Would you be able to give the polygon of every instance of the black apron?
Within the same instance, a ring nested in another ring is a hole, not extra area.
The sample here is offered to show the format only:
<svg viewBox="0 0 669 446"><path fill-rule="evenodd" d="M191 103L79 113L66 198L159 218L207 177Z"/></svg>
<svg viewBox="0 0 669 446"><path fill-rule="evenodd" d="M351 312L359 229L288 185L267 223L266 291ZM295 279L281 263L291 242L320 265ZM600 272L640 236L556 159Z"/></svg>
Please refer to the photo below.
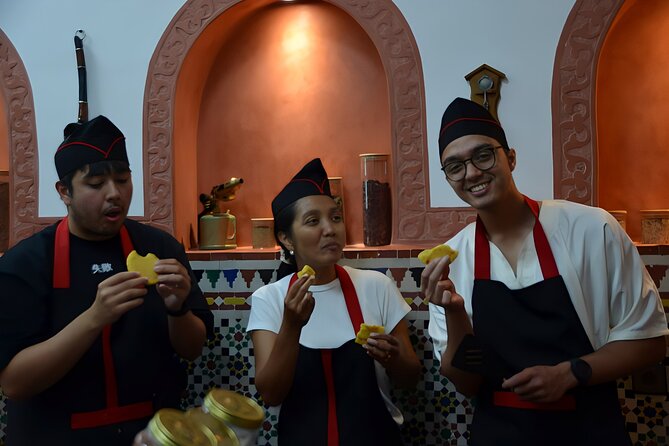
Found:
<svg viewBox="0 0 669 446"><path fill-rule="evenodd" d="M551 249L538 217L539 209L537 202L524 197L536 218L533 236L544 280L523 289L511 290L501 282L490 280L490 247L482 221L477 218L475 246L475 279L472 297L473 325L476 340L487 359L483 385L479 393L471 430L471 445L517 446L522 445L632 445L621 413L615 382L576 388L554 403L532 403L521 399L514 393L501 389L502 380L531 366L542 365L551 366L570 359L592 353L593 349L575 310L564 282L558 271Z"/></svg>
<svg viewBox="0 0 669 446"><path fill-rule="evenodd" d="M144 428L155 410L165 407L179 408L182 394L187 385L186 369L171 345L165 305L155 287L149 287L141 306L124 314L109 327L105 328L68 373L47 389L31 398L7 401L7 446L29 446L46 444L111 446L131 444L135 434ZM161 232L128 219L116 237L102 241L87 241L68 233L65 220L47 228L29 239L16 257L15 268L3 262L1 272L28 283L34 275L34 286L17 289L33 288L40 297L46 299L41 331L35 337L35 342L49 338L57 333L94 303L99 282L126 268L126 256L134 248L143 255L152 249L159 258L177 258L187 266L181 247ZM35 266L33 273L26 273L27 258L33 257ZM210 331L210 318L202 318ZM206 303L201 299L200 308L206 308Z"/></svg>
<svg viewBox="0 0 669 446"><path fill-rule="evenodd" d="M281 405L278 427L278 444L289 446L309 446L318 445L337 446L402 445L398 426L391 416L381 396L376 378L374 361L361 346L350 340L336 349L313 349L300 345L293 383L289 393ZM337 275L340 281L350 318L355 332L363 321L362 313L354 286L347 272L337 264ZM295 282L297 275L292 276L289 287Z"/></svg>

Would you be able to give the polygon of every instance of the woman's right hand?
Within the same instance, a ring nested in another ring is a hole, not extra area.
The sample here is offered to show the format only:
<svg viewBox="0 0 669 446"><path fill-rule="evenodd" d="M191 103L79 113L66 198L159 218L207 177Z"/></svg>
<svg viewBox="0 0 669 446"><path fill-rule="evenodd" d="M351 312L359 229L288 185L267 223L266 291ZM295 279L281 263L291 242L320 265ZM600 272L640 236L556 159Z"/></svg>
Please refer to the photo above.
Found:
<svg viewBox="0 0 669 446"><path fill-rule="evenodd" d="M450 260L447 255L438 259L431 261L425 268L421 275L421 289L423 294L430 302L447 310L452 311L464 311L464 299L456 292L454 284L448 277L450 270Z"/></svg>
<svg viewBox="0 0 669 446"><path fill-rule="evenodd" d="M311 292L308 291L309 286L314 283L315 277L310 275L304 275L293 283L288 290L284 303L284 313L283 315L284 321L295 327L303 327L309 320L314 308L315 302Z"/></svg>

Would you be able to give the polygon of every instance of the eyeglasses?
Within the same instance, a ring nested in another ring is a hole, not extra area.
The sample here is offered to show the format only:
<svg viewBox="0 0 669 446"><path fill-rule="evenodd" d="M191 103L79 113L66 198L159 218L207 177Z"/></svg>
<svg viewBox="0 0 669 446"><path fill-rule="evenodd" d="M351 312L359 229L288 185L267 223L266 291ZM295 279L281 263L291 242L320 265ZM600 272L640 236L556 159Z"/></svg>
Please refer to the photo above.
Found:
<svg viewBox="0 0 669 446"><path fill-rule="evenodd" d="M496 149L503 148L503 146L497 146L493 147L485 147L478 150L469 159L453 161L442 166L441 168L448 180L456 182L464 179L466 175L466 164L469 162L480 171L487 171L493 168L496 163L496 157L495 155Z"/></svg>

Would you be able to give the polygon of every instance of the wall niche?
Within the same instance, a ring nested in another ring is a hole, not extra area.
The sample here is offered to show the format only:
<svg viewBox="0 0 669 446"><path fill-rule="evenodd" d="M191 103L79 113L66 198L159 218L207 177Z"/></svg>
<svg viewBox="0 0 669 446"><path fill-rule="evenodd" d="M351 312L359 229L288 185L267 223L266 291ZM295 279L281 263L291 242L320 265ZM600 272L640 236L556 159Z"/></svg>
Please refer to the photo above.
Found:
<svg viewBox="0 0 669 446"><path fill-rule="evenodd" d="M373 152L390 153L393 173L393 244L433 244L458 231L473 215L469 209L432 209L428 206L424 92L420 61L415 41L403 16L391 0L368 1L363 4L341 0L288 2L260 0L252 2L231 1L213 5L202 1L187 1L164 32L149 66L145 100L146 216L148 221L171 232L188 245L199 208L196 196L232 176L246 179L236 201L230 202L230 211L238 217L240 244L249 244L250 218L270 216L270 200L302 163L320 155L330 175L343 177L349 244L361 242L361 189L358 154ZM308 28L320 24L309 40L288 31L297 24ZM281 59L276 55L290 45L302 45L302 50ZM310 54L309 47L316 44L329 50L328 54ZM249 82L257 82L257 92Z"/></svg>

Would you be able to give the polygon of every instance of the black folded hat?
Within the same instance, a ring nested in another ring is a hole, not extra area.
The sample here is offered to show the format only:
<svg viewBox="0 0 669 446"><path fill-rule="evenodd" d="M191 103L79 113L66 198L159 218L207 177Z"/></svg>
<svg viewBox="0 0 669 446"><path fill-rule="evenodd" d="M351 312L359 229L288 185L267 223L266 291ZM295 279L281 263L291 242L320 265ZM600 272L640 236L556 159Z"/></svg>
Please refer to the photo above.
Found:
<svg viewBox="0 0 669 446"><path fill-rule="evenodd" d="M275 220L282 210L299 199L307 196L316 195L324 195L331 196L327 173L322 164L320 158L315 158L305 165L278 194L272 202L272 212Z"/></svg>
<svg viewBox="0 0 669 446"><path fill-rule="evenodd" d="M102 161L120 161L129 163L126 150L124 134L105 116L99 116L89 121L76 125L69 124L65 130L65 139L58 148L54 156L56 168L59 178L62 179L70 173L87 165Z"/></svg>
<svg viewBox="0 0 669 446"><path fill-rule="evenodd" d="M453 141L463 136L476 134L488 136L496 140L508 151L509 148L504 131L499 123L490 113L486 108L475 102L461 98L455 98L447 108L444 113L442 119L439 137L439 154L441 159L442 154L447 145Z"/></svg>

